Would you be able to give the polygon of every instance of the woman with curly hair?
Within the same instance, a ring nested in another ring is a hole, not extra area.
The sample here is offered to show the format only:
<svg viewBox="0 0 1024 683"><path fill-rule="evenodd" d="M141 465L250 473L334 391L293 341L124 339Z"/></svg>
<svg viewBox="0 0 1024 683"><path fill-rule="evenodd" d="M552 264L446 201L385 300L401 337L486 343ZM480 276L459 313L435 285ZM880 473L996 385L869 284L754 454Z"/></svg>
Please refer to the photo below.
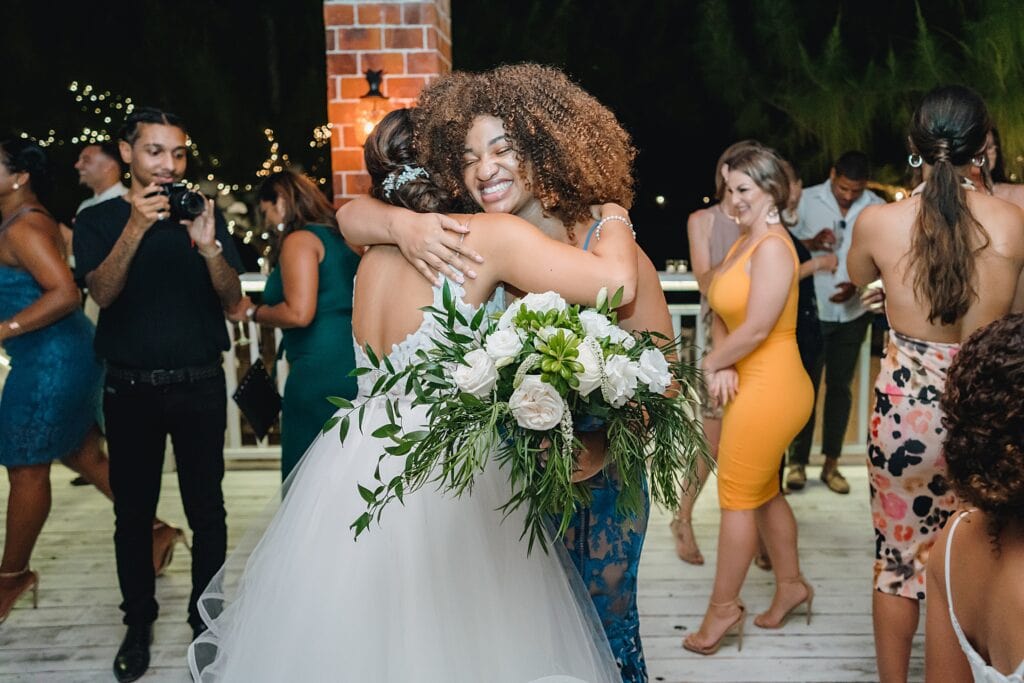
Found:
<svg viewBox="0 0 1024 683"><path fill-rule="evenodd" d="M959 514L937 537L935 547L929 558L928 584L932 602L926 618L926 682L973 680L977 683L1019 683L1024 680L1024 559L1024 392L1024 315L1016 314L1000 319L974 333L963 346L949 370L941 405L946 436L944 451L947 467L947 479L962 502L973 508Z"/></svg>
<svg viewBox="0 0 1024 683"><path fill-rule="evenodd" d="M929 92L914 112L910 127L911 165L923 166L925 184L922 192L898 203L868 207L857 219L847 263L852 282L862 287L881 276L886 294L886 310L891 328L888 350L875 384L875 405L868 436L869 479L876 545L873 609L877 661L881 683L907 680L912 639L919 619L920 602L926 598L925 565L936 536L958 505L949 485L942 453L944 436L939 402L950 363L962 342L976 330L1011 312L1024 310L1024 212L1013 204L965 188L964 180L983 155L990 123L985 103L972 89L950 85Z"/></svg>
<svg viewBox="0 0 1024 683"><path fill-rule="evenodd" d="M598 244L604 202L628 207L633 199L631 166L636 152L614 114L557 70L530 63L500 67L480 75L455 73L444 77L421 93L416 136L421 161L433 172L432 178L468 210L513 214L532 223L553 239L587 250ZM585 580L619 665L623 681L647 681L636 599L638 566L648 518L626 518L614 512L619 485L615 471L606 471L588 480L594 498L592 507L578 511L563 541L575 568ZM477 254L457 244L458 238L443 229L455 227L437 215L418 215L358 198L338 211L339 225L349 240L358 243L393 242L430 280L450 266L472 277L469 261ZM629 330L652 330L670 338L675 334L656 270L647 255L637 248L637 292L635 300L619 309L620 325Z"/></svg>
<svg viewBox="0 0 1024 683"><path fill-rule="evenodd" d="M579 579L567 578L559 555L528 551L520 536L525 510L499 510L511 490L504 472L488 457L466 495L446 494L431 487L409 494L355 541L346 527L367 510L356 486L401 474L404 459L376 459L385 444L372 435L383 425L394 421L406 431L428 428L428 408L398 386L388 394L396 403L369 397L378 374L360 376L359 421L339 444L340 425L331 428L310 447L291 479L281 505L251 552L236 550L200 600L209 629L189 648L190 666L196 681L313 681L340 680L381 683L585 683L615 683L620 675ZM421 353L443 342L443 331L423 308L451 298L461 315L471 318L502 280L533 291L555 290L574 303L593 305L601 287L622 288L627 301L635 292L633 239L621 213L605 226L604 238L595 253L585 253L549 239L523 220L507 215L455 215L477 228L464 239L487 257L476 278L464 283L427 284L394 246L376 245L362 256L355 286L352 324L359 366L370 367L367 349L378 349L399 372ZM444 211L448 195L432 183L412 155L410 111L389 112L363 149L375 196L414 211Z"/></svg>

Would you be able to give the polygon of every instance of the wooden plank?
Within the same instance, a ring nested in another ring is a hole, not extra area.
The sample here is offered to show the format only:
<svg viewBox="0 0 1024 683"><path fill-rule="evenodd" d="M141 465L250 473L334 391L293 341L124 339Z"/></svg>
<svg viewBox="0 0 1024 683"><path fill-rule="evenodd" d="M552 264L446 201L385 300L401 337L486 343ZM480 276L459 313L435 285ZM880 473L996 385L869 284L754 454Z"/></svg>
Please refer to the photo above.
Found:
<svg viewBox="0 0 1024 683"><path fill-rule="evenodd" d="M815 478L816 468L810 468L811 484L806 491L788 497L799 522L802 569L817 590L812 625L795 615L780 632L759 630L748 620L742 653L729 638L716 656L701 657L680 648L681 637L700 624L713 579L719 515L713 478L694 512L694 529L708 563L697 568L677 560L665 510L653 510L640 569L639 601L642 618L641 627L652 681L679 683L686 681L824 681L847 682L876 680L871 619L871 572L874 540L868 503L866 470L856 457L843 465L854 491L846 497L830 493ZM54 507L37 547L32 566L41 573L40 607L34 611L25 598L0 628L0 683L51 681L109 681L112 660L123 634L112 539L113 517L109 502L90 488L68 487L63 469L53 469ZM170 570L156 582L162 616L156 625L152 668L145 681L189 681L184 655L190 636L184 613L190 589L190 556L180 545ZM276 495L280 477L275 470L229 470L225 482L231 548L243 537L248 526L263 516ZM769 606L773 589L772 576L752 566L742 593L753 615ZM184 522L174 473L164 476L160 515L175 524ZM914 645L911 680L922 679L923 640L920 631ZM0 496L7 497L7 481L1 481Z"/></svg>

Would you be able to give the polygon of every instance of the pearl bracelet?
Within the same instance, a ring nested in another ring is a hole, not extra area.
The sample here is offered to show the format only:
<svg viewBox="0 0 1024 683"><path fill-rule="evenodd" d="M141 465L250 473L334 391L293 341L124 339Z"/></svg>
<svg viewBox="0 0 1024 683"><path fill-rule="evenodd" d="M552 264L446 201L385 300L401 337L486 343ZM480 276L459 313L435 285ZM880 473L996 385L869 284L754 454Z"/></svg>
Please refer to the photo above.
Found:
<svg viewBox="0 0 1024 683"><path fill-rule="evenodd" d="M622 221L631 231L633 238L636 239L636 233L631 222L625 217L617 215L610 215L602 218L598 221L593 233L595 240L599 242L601 235L601 231L605 223L609 221Z"/></svg>

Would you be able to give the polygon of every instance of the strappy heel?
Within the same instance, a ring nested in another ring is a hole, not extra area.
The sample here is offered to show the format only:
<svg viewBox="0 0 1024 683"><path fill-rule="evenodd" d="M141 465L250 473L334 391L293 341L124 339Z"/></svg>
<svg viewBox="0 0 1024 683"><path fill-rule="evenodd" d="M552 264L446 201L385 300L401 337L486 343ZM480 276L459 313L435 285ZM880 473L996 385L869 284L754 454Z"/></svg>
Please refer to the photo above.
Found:
<svg viewBox="0 0 1024 683"><path fill-rule="evenodd" d="M806 605L806 617L807 625L810 625L813 611L813 602L815 593L813 588L801 574L794 578L782 579L778 580L780 584L787 583L791 584L795 583L799 583L803 585L807 592L806 597L801 600L787 610L780 621L776 624L768 624L763 621L768 612L758 615L754 620L754 624L758 627L764 629L778 629L785 625L785 624L794 611L802 605Z"/></svg>
<svg viewBox="0 0 1024 683"><path fill-rule="evenodd" d="M683 561L693 565L703 565L705 561L703 556L697 544L690 519L677 516L669 523L674 536L677 556ZM688 537L689 543L684 540Z"/></svg>
<svg viewBox="0 0 1024 683"><path fill-rule="evenodd" d="M176 545L181 542L188 550L192 550L183 529L163 522L156 522L153 527L154 540L153 560L155 577L163 574L172 562Z"/></svg>
<svg viewBox="0 0 1024 683"><path fill-rule="evenodd" d="M38 606L38 596L39 574L27 568L17 572L0 572L0 579L14 579L25 578L29 579L5 601L0 602L0 625L4 622L10 614L14 606L25 593L31 591L32 595L32 605L35 610Z"/></svg>
<svg viewBox="0 0 1024 683"><path fill-rule="evenodd" d="M743 630L747 612L745 604L739 598L723 603L709 602L709 608L735 606L739 608L740 612L737 618L723 633L715 642L707 646L703 646L694 642L691 638L698 636L700 632L692 633L682 640L682 647L687 650L702 655L713 655L719 650L726 636L735 633L738 638L738 651L742 651Z"/></svg>

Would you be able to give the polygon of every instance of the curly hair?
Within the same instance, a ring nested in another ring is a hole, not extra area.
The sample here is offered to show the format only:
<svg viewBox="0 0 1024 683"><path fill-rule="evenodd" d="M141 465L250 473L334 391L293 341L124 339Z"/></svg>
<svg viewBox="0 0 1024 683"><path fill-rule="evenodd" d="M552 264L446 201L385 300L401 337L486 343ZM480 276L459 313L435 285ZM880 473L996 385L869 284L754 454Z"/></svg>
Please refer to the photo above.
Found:
<svg viewBox="0 0 1024 683"><path fill-rule="evenodd" d="M985 512L991 521L989 531L996 543L1002 529L1009 521L1024 519L1024 393L1020 390L1024 385L1024 313L1004 317L977 331L966 341L949 369L941 405L944 414L943 424L947 431L944 449L950 483L961 498Z"/></svg>
<svg viewBox="0 0 1024 683"><path fill-rule="evenodd" d="M374 129L364 145L364 161L372 182L370 193L376 199L419 212L444 212L452 209L448 193L441 187L419 166L414 145L414 135L416 111L412 109L398 109L388 113ZM384 187L389 177L393 182L401 176L407 177L391 190ZM409 179L407 171L418 171L420 172Z"/></svg>
<svg viewBox="0 0 1024 683"><path fill-rule="evenodd" d="M627 132L620 125L613 113L557 69L529 63L503 66L482 74L451 73L422 92L418 105L423 115L417 130L417 143L423 163L437 172L437 182L459 201L466 202L469 198L463 179L462 159L466 136L476 116L489 115L500 118L521 165L528 170L527 186L547 213L556 217L568 228L591 218L590 205L613 201L629 209L633 199L632 163L637 153Z"/></svg>

